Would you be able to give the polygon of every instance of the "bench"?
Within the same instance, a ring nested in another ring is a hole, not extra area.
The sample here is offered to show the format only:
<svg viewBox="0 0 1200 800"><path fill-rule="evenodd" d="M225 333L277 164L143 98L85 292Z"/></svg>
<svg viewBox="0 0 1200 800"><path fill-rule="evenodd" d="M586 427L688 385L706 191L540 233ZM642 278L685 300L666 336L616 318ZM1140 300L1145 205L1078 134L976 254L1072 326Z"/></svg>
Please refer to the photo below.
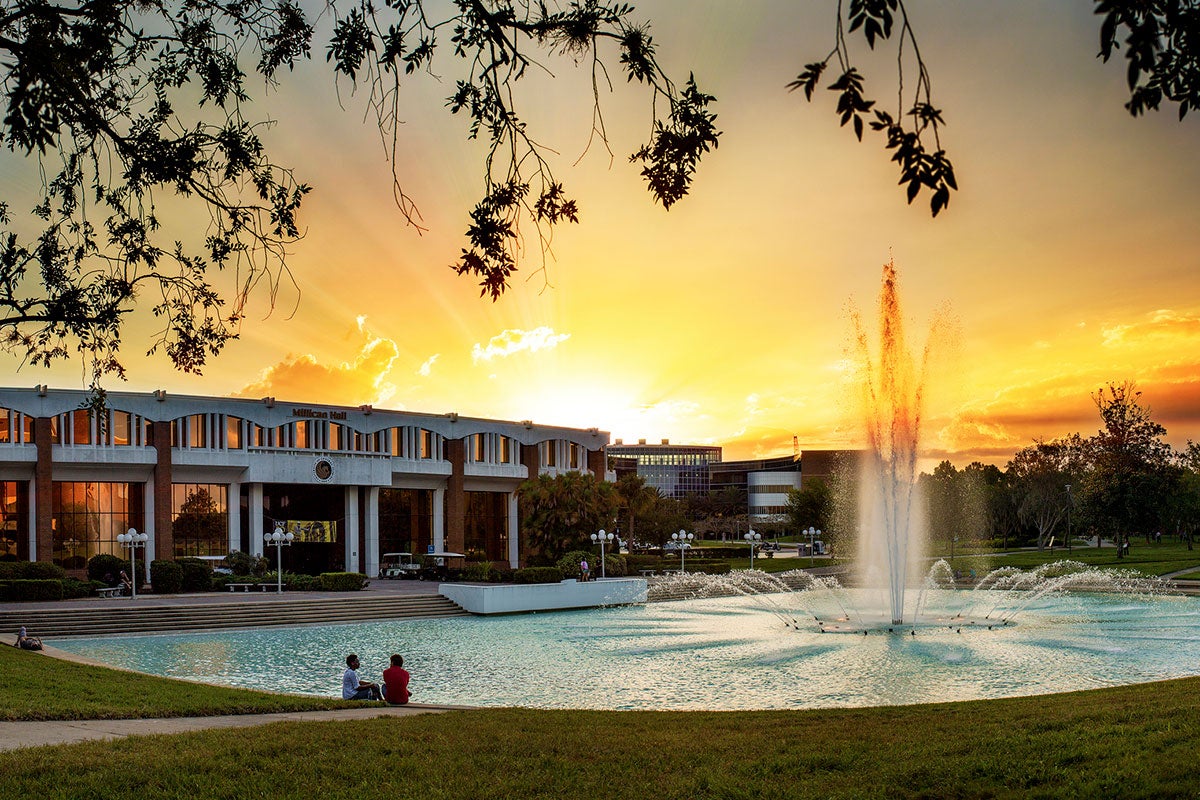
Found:
<svg viewBox="0 0 1200 800"><path fill-rule="evenodd" d="M651 576L655 575L657 571L654 569L639 569L640 574L643 576Z"/></svg>
<svg viewBox="0 0 1200 800"><path fill-rule="evenodd" d="M262 584L246 583L230 583L226 585L229 591L232 592L239 590L246 592L249 592L252 587L257 586Z"/></svg>
<svg viewBox="0 0 1200 800"><path fill-rule="evenodd" d="M123 587L117 586L119 587L109 587L97 589L98 596L104 598L115 598L121 596L123 593Z"/></svg>

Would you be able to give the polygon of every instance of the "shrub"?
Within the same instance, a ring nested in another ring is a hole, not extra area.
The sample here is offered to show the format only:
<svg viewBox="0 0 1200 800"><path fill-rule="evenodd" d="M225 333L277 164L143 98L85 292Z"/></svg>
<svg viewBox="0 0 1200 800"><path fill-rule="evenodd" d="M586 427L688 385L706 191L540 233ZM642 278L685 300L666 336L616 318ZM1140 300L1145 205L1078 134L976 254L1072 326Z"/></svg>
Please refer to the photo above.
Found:
<svg viewBox="0 0 1200 800"><path fill-rule="evenodd" d="M627 568L627 573L631 573L638 570L647 569L652 569L656 570L662 568L662 558L656 555L636 554L630 554L625 557Z"/></svg>
<svg viewBox="0 0 1200 800"><path fill-rule="evenodd" d="M129 561L110 554L100 554L91 558L87 563L87 576L89 580L105 582L107 585L114 586L118 584L120 571L129 569Z"/></svg>
<svg viewBox="0 0 1200 800"><path fill-rule="evenodd" d="M356 591L364 589L370 583L365 574L356 572L332 572L320 574L321 588L326 591Z"/></svg>
<svg viewBox="0 0 1200 800"><path fill-rule="evenodd" d="M63 583L62 579L14 579L0 582L0 596L9 601L47 601L62 600L64 596Z"/></svg>
<svg viewBox="0 0 1200 800"><path fill-rule="evenodd" d="M51 562L33 561L35 562L20 562L18 573L14 578L23 579L60 579L65 578L67 574L65 569Z"/></svg>
<svg viewBox="0 0 1200 800"><path fill-rule="evenodd" d="M514 570L505 563L501 566L494 566L492 571L490 580L495 583L511 583L513 580Z"/></svg>
<svg viewBox="0 0 1200 800"><path fill-rule="evenodd" d="M693 572L713 575L730 573L732 568L730 563L725 561L706 561L701 563L696 563L688 562L687 568L689 572Z"/></svg>
<svg viewBox="0 0 1200 800"><path fill-rule="evenodd" d="M66 570L49 562L7 561L0 563L0 580L29 579L61 579L66 577Z"/></svg>
<svg viewBox="0 0 1200 800"><path fill-rule="evenodd" d="M254 556L238 550L234 550L225 557L224 564L234 575L251 576L263 576L269 567L266 557Z"/></svg>
<svg viewBox="0 0 1200 800"><path fill-rule="evenodd" d="M182 590L183 571L180 565L172 560L156 559L150 563L150 581L156 594L177 594Z"/></svg>
<svg viewBox="0 0 1200 800"><path fill-rule="evenodd" d="M513 574L514 583L523 584L556 583L563 580L563 571L557 567L528 567L516 570Z"/></svg>
<svg viewBox="0 0 1200 800"><path fill-rule="evenodd" d="M181 567L182 573L181 589L185 592L205 592L210 591L212 582L212 574L208 565L202 560L195 558L180 558L175 562Z"/></svg>
<svg viewBox="0 0 1200 800"><path fill-rule="evenodd" d="M598 574L598 556L588 551L576 550L567 553L559 559L556 566L565 577L581 577L581 562L587 558L591 573Z"/></svg>
<svg viewBox="0 0 1200 800"><path fill-rule="evenodd" d="M305 574L296 574L284 572L284 581L290 591L317 591L322 589L323 585L319 577Z"/></svg>
<svg viewBox="0 0 1200 800"><path fill-rule="evenodd" d="M479 582L491 582L494 570L491 562L484 561L482 562L474 562L467 564L462 574L462 579L466 581Z"/></svg>
<svg viewBox="0 0 1200 800"><path fill-rule="evenodd" d="M604 562L604 574L608 577L622 577L628 574L627 565L625 556L618 553L610 552L606 552Z"/></svg>
<svg viewBox="0 0 1200 800"><path fill-rule="evenodd" d="M106 587L102 581L82 581L68 577L61 580L63 588L63 595L64 599L80 598L93 596L98 589Z"/></svg>

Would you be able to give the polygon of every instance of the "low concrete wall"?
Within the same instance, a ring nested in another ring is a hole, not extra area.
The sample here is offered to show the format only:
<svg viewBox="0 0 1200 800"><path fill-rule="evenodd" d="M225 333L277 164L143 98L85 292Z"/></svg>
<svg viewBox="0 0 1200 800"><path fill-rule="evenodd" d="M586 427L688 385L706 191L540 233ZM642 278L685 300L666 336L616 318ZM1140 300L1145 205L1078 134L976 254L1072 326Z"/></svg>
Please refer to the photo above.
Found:
<svg viewBox="0 0 1200 800"><path fill-rule="evenodd" d="M645 603L647 596L647 581L642 578L613 578L581 583L573 579L554 584L508 585L501 586L442 583L439 588L440 593L469 612L482 615L516 613L547 610L556 610Z"/></svg>

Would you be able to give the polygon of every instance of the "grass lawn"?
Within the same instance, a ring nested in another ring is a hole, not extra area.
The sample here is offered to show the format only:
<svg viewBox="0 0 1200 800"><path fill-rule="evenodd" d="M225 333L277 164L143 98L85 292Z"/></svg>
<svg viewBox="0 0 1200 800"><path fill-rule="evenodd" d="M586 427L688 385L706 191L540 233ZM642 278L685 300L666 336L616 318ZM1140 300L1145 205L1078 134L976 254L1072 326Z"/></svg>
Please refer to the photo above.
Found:
<svg viewBox="0 0 1200 800"><path fill-rule="evenodd" d="M1200 745L1200 714L1195 713L1200 678L1068 694L952 704L866 709L782 712L591 712L502 709L337 723L280 723L264 727L41 748L0 754L0 797L77 798L283 798L335 800L342 798L515 798L650 798L666 800L835 797L924 798L963 797L1194 797L1200 791L1194 757Z"/></svg>
<svg viewBox="0 0 1200 800"><path fill-rule="evenodd" d="M0 720L61 720L198 716L306 710L362 706L342 699L294 696L220 687L68 662L39 653L21 651L9 646L0 647ZM0 791L0 797L11 797Z"/></svg>
<svg viewBox="0 0 1200 800"><path fill-rule="evenodd" d="M963 573L972 568L982 576L987 570L1003 566L1012 566L1031 569L1049 562L1069 559L1104 568L1132 569L1149 576L1158 576L1189 568L1200 570L1200 548L1188 550L1185 544L1174 542L1147 545L1141 538L1132 542L1129 553L1123 558L1118 558L1116 548L1073 547L1071 551L1061 548L1041 551L1031 550L1011 551L1002 555L958 555L951 561L947 552L940 555Z"/></svg>

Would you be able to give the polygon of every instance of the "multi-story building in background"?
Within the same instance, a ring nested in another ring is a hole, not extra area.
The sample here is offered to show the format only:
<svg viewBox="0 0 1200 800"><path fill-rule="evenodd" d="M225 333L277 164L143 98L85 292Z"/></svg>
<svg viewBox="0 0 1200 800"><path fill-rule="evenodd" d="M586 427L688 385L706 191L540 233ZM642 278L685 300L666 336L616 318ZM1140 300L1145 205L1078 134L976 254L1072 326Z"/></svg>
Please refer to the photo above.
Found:
<svg viewBox="0 0 1200 800"><path fill-rule="evenodd" d="M636 467L636 474L644 478L647 485L658 489L664 496L676 499L723 490L736 490L746 498L746 511L751 521L765 521L780 518L785 514L789 491L803 488L803 481L817 478L828 481L842 465L851 466L859 453L849 450L797 450L795 455L752 460L722 461L722 447L672 444L667 439L656 445L641 440L635 445L628 445L618 439L606 449L618 476Z"/></svg>
<svg viewBox="0 0 1200 800"><path fill-rule="evenodd" d="M666 438L659 444L648 444L644 439L635 444L624 444L620 438L607 447L608 456L623 459L634 459L637 475L643 478L648 486L655 488L665 497L678 499L691 495L706 495L711 489L710 465L721 461L722 448L718 446L696 445L672 445Z"/></svg>

